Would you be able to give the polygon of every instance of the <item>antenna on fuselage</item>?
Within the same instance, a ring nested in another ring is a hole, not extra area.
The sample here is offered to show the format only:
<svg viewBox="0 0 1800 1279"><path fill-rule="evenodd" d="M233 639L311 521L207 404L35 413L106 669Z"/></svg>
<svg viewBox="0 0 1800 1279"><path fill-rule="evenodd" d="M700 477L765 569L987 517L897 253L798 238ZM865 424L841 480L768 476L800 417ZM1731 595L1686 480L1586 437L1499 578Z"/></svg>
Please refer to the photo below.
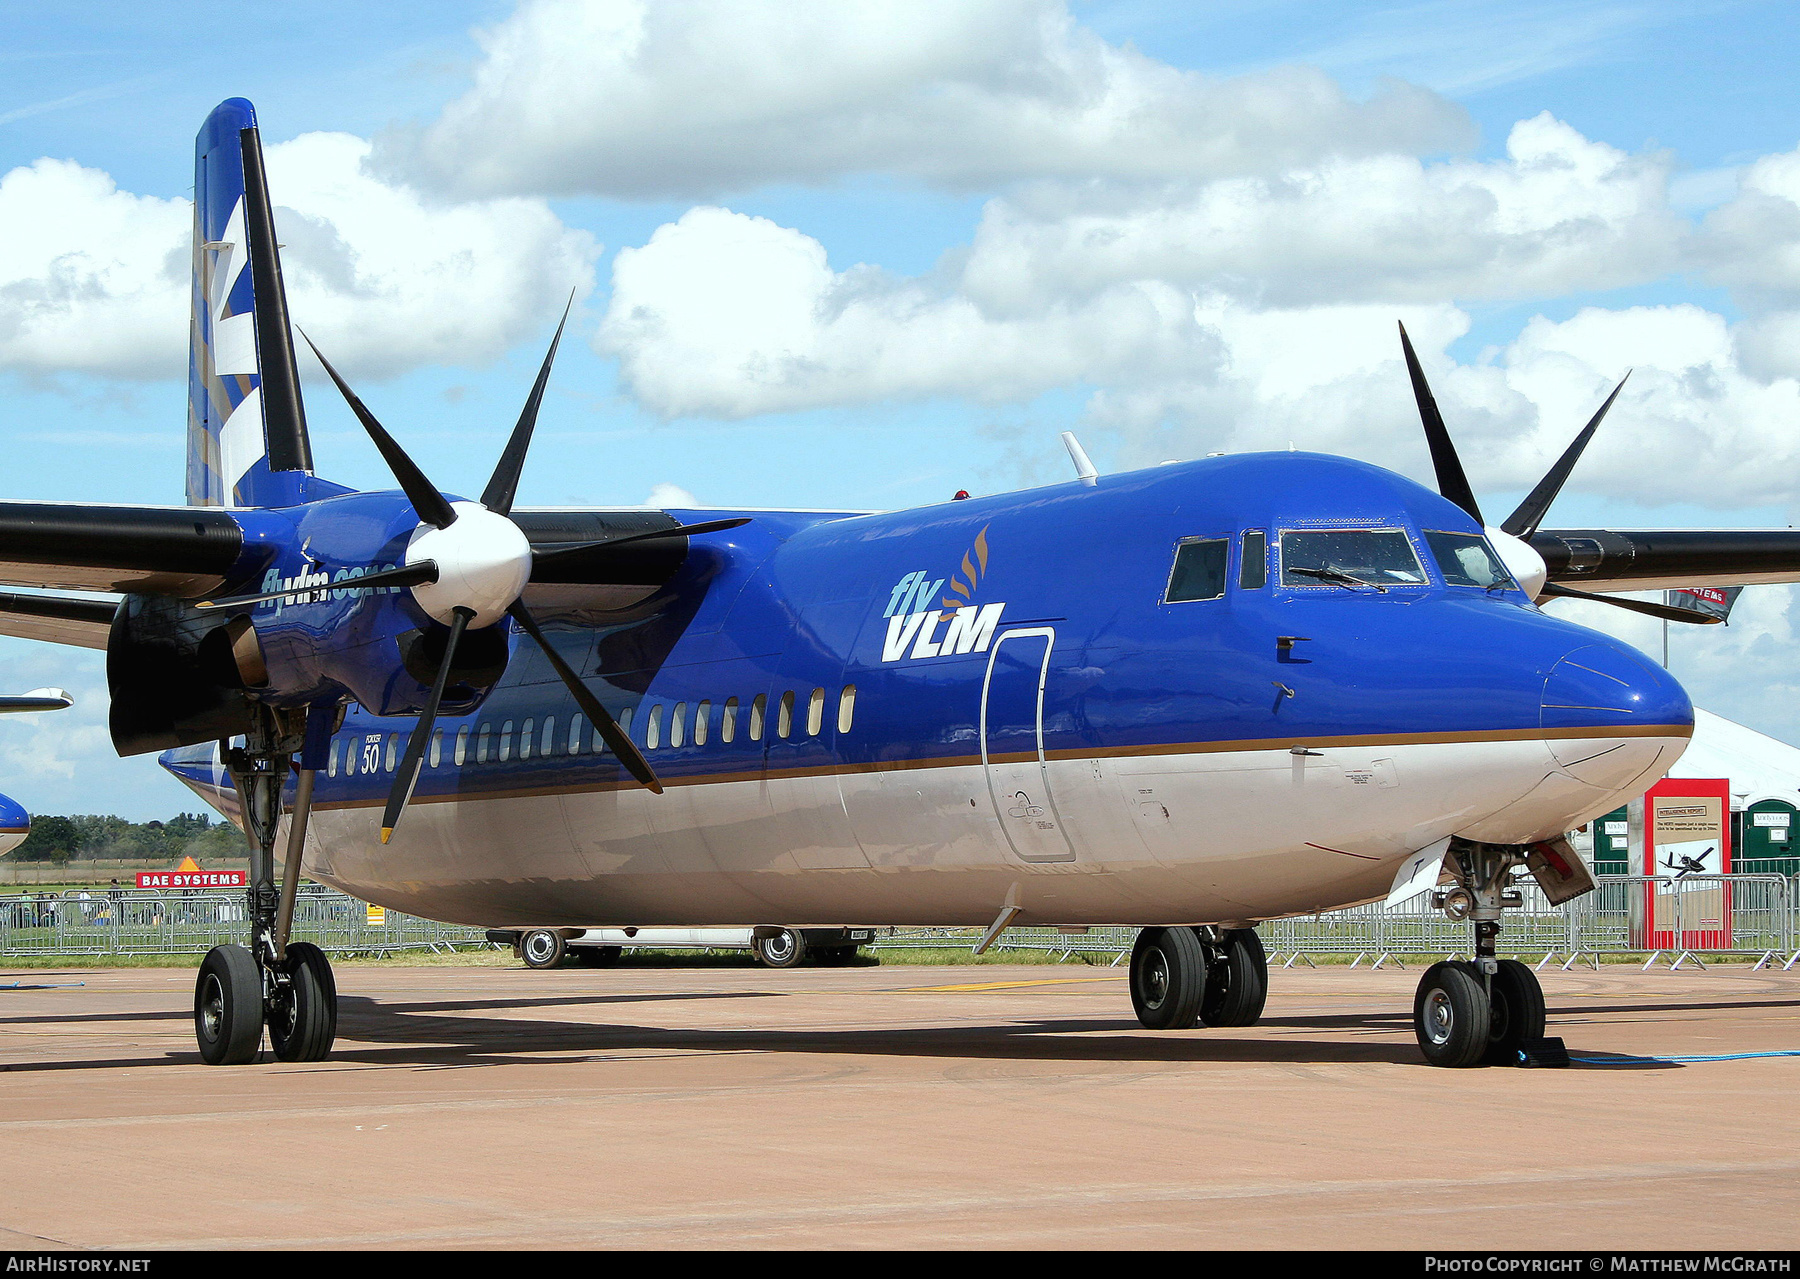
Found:
<svg viewBox="0 0 1800 1279"><path fill-rule="evenodd" d="M1078 477L1083 484L1090 486L1097 485L1098 472L1072 431L1063 431L1061 438L1077 471Z"/></svg>

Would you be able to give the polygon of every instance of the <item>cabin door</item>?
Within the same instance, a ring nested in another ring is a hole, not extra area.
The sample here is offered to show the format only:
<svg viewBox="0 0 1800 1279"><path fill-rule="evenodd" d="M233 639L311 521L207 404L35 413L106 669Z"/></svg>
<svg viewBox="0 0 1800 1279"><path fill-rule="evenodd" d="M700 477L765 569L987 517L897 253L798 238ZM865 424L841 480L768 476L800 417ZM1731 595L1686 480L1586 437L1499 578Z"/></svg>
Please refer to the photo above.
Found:
<svg viewBox="0 0 1800 1279"><path fill-rule="evenodd" d="M1045 683L1055 636L1053 628L1026 628L1003 633L991 649L982 690L980 717L982 761L994 812L1013 852L1023 860L1038 862L1069 861L1075 858L1051 789L1043 742L1043 714Z"/></svg>

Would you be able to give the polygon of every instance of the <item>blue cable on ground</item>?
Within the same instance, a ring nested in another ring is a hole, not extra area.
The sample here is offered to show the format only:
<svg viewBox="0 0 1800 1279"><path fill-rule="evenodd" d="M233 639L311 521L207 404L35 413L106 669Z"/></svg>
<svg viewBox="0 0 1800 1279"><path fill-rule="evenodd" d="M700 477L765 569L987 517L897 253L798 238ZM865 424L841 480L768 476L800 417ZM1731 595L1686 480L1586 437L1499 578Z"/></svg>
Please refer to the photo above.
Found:
<svg viewBox="0 0 1800 1279"><path fill-rule="evenodd" d="M1693 1055L1681 1055L1665 1057L1618 1056L1601 1058L1593 1057L1571 1056L1571 1061L1586 1065L1632 1065L1652 1063L1676 1064L1699 1063L1764 1058L1800 1057L1800 1049L1717 1054Z"/></svg>

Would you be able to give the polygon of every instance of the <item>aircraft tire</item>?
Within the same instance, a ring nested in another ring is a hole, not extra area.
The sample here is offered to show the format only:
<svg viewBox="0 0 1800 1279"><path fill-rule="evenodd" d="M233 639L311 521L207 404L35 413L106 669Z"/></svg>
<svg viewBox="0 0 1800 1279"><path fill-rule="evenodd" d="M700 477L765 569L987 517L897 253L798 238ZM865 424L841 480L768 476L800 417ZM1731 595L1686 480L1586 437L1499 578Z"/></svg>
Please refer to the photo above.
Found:
<svg viewBox="0 0 1800 1279"><path fill-rule="evenodd" d="M608 967L615 966L623 955L623 946L576 946L567 948L577 964L588 967Z"/></svg>
<svg viewBox="0 0 1800 1279"><path fill-rule="evenodd" d="M563 934L553 929L531 929L521 935L519 949L521 958L527 967L540 970L560 967L568 957L568 948Z"/></svg>
<svg viewBox="0 0 1800 1279"><path fill-rule="evenodd" d="M753 952L757 961L767 967L780 969L798 966L806 957L808 949L804 938L797 930L784 929L772 936L755 938L753 942Z"/></svg>
<svg viewBox="0 0 1800 1279"><path fill-rule="evenodd" d="M237 944L213 947L204 958L197 975L194 1014L196 1038L203 1060L210 1065L246 1064L254 1059L260 1046L263 1028L263 997L261 976L250 950Z"/></svg>
<svg viewBox="0 0 1800 1279"><path fill-rule="evenodd" d="M1536 975L1529 966L1517 960L1501 960L1490 984L1492 1022L1489 1045L1483 1061L1490 1065L1518 1065L1523 1042L1543 1038L1546 1023L1546 1011L1543 993Z"/></svg>
<svg viewBox="0 0 1800 1279"><path fill-rule="evenodd" d="M1130 986L1134 1009L1141 1024L1150 1029L1188 1029L1197 1023L1206 986L1206 951L1193 927L1154 927L1141 930L1134 944L1130 962Z"/></svg>
<svg viewBox="0 0 1800 1279"><path fill-rule="evenodd" d="M1253 928L1224 931L1220 952L1208 966L1199 1019L1203 1025L1218 1027L1241 1027L1254 1025L1260 1018L1266 1001L1268 982L1266 955L1259 936Z"/></svg>
<svg viewBox="0 0 1800 1279"><path fill-rule="evenodd" d="M270 1041L276 1056L282 1061L305 1062L325 1060L334 1043L337 1018L337 997L334 977L328 960L322 949L308 942L293 942L286 947L290 978L286 995L266 1014Z"/></svg>
<svg viewBox="0 0 1800 1279"><path fill-rule="evenodd" d="M1461 962L1438 962L1426 971L1417 988L1414 1010L1415 1034L1428 1064L1448 1068L1465 1068L1481 1064L1488 1050L1493 1019L1487 988L1472 964Z"/></svg>

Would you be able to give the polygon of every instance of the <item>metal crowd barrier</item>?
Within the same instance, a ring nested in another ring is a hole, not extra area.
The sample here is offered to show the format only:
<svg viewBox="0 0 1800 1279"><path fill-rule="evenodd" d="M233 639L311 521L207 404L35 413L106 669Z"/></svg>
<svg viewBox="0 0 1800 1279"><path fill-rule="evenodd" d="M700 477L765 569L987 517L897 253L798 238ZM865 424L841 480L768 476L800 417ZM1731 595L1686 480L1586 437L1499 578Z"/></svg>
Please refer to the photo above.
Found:
<svg viewBox="0 0 1800 1279"><path fill-rule="evenodd" d="M1800 909L1795 880L1776 874L1689 876L1679 884L1644 876L1602 876L1595 891L1556 908L1532 882L1522 885L1523 907L1506 911L1499 951L1542 966L1598 965L1605 957L1645 956L1644 964L1704 965L1704 956L1727 955L1756 960L1756 967L1800 968ZM1266 922L1258 930L1272 961L1289 966L1315 955L1349 956L1353 965L1380 966L1413 958L1468 955L1471 929L1431 907L1429 890L1391 907L1380 903ZM1020 926L1004 932L995 949L1045 951L1064 959L1079 955L1114 955L1114 963L1131 949L1137 929L1100 927L1078 932ZM874 948L969 949L981 935L981 929L896 929L877 939Z"/></svg>
<svg viewBox="0 0 1800 1279"><path fill-rule="evenodd" d="M1773 874L1691 875L1677 884L1642 876L1601 877L1595 892L1554 908L1534 884L1523 884L1524 906L1506 912L1500 952L1543 965L1599 964L1604 957L1644 956L1644 966L1703 964L1705 956L1726 955L1755 959L1758 967L1800 968L1800 880ZM243 940L244 894L233 890L76 889L57 893L0 894L0 962L11 956L64 956L203 953L215 945ZM1267 922L1258 928L1271 959L1286 966L1328 954L1377 967L1415 957L1467 954L1470 925L1449 920L1422 894L1391 907L1379 903ZM335 953L384 953L488 946L484 930L368 908L362 901L321 885L305 885L297 895L293 936ZM1068 930L1017 926L1001 934L996 949L1043 951L1064 959L1092 954L1119 962L1129 952L1138 930L1126 926ZM883 928L871 947L968 950L983 930L962 928Z"/></svg>
<svg viewBox="0 0 1800 1279"><path fill-rule="evenodd" d="M246 902L241 890L76 889L58 893L0 894L0 962L12 956L70 956L150 954L202 954L215 945L243 941ZM296 896L293 938L315 943L329 952L378 954L412 950L440 951L468 946L487 946L483 929L436 922L392 911L372 911L364 902L320 885L305 885Z"/></svg>

